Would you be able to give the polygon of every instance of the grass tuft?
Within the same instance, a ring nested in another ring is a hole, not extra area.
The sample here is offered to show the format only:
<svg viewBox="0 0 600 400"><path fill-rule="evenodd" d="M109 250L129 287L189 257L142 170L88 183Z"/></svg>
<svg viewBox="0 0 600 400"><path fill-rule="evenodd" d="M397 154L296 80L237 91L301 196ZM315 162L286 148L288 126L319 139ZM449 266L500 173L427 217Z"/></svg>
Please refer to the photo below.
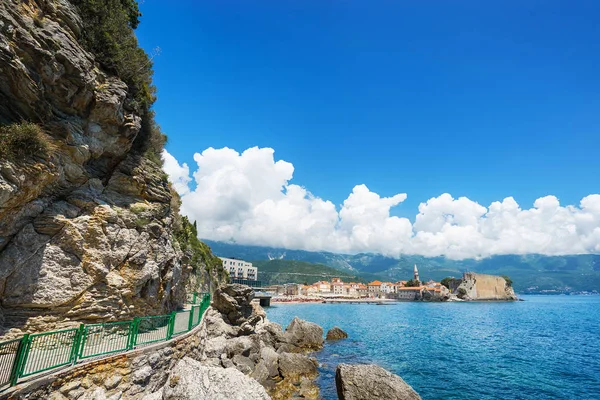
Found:
<svg viewBox="0 0 600 400"><path fill-rule="evenodd" d="M20 123L16 123L4 126L0 126L0 159L6 159L13 162L21 162L30 157L38 157L45 158L49 156L51 147L48 139L39 125L29 122L24 122Z"/></svg>

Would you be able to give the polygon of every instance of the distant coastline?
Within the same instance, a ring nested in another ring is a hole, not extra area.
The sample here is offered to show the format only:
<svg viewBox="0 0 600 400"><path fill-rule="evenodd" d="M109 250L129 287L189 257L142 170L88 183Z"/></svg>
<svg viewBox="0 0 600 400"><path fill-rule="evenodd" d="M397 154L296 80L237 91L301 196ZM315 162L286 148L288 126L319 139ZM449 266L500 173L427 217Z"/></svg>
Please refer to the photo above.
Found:
<svg viewBox="0 0 600 400"><path fill-rule="evenodd" d="M585 291L568 292L552 291L541 291L539 292L527 292L517 293L520 295L531 296L529 295L540 296L595 296L600 295L600 292L596 291L589 292Z"/></svg>

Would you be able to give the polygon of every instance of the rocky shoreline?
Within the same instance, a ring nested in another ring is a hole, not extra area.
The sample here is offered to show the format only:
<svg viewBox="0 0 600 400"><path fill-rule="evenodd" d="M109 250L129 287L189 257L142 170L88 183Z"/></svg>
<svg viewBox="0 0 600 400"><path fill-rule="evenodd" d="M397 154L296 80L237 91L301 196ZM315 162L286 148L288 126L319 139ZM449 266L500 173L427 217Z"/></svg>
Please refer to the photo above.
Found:
<svg viewBox="0 0 600 400"><path fill-rule="evenodd" d="M319 399L319 388L315 382L318 372L316 359L309 353L322 349L325 342L323 329L316 324L296 318L283 330L280 324L269 321L262 307L253 302L254 292L250 287L231 283L214 292L212 308L206 312L206 343L199 361L186 357L181 360L171 369L164 385L145 398L149 400L193 400L197 399L228 400L234 399L247 400ZM339 399L348 400L364 400L376 398L416 400L421 397L399 377L374 365L353 365L341 364L337 366L336 381ZM345 339L347 334L335 326L327 334L327 341Z"/></svg>
<svg viewBox="0 0 600 400"><path fill-rule="evenodd" d="M254 294L250 287L235 284L226 286L216 291L214 295L213 307L208 313L206 319L207 341L202 362L209 366L229 369L234 368L254 379L262 385L273 399L284 399L296 397L311 399L318 399L318 388L314 382L317 375L317 363L315 359L308 356L309 352L321 349L323 345L323 329L315 324L295 318L284 332L280 325L268 320L264 311L258 304L252 302Z"/></svg>
<svg viewBox="0 0 600 400"><path fill-rule="evenodd" d="M235 399L319 399L319 389L315 382L318 372L316 359L309 354L322 348L324 344L323 329L316 324L295 318L284 331L280 325L268 320L264 311L258 304L252 302L254 294L252 289L246 286L234 284L225 286L215 291L213 303L206 316L207 341L200 362L185 357L173 368L165 385L153 394L150 400ZM419 395L399 377L373 365L351 365L339 364L335 381L340 399L356 400L378 398L401 399L420 399ZM327 340L337 340L345 338L347 334L338 328L332 328L327 334Z"/></svg>

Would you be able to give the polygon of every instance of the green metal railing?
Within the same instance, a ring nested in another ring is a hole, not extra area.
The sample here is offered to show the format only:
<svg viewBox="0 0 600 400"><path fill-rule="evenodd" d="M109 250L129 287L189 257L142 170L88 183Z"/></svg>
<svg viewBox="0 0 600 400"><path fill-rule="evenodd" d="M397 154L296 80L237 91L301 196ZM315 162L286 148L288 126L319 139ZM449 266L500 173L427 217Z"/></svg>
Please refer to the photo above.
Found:
<svg viewBox="0 0 600 400"><path fill-rule="evenodd" d="M11 384L11 380L13 373L13 368L16 363L17 357L22 340L21 338L0 343L0 390L6 386Z"/></svg>
<svg viewBox="0 0 600 400"><path fill-rule="evenodd" d="M164 315L160 316L155 316L138 318L135 320L136 324L136 329L134 337L134 346L139 345L153 343L170 339L169 338L169 333L171 325L171 315Z"/></svg>
<svg viewBox="0 0 600 400"><path fill-rule="evenodd" d="M189 322L191 318L191 311L185 311L183 312L175 313L175 320L173 325L173 329L172 336L189 331Z"/></svg>
<svg viewBox="0 0 600 400"><path fill-rule="evenodd" d="M66 330L29 335L26 345L26 350L19 369L19 377L24 377L66 365L70 364L74 361L76 346L78 335L78 329L68 329Z"/></svg>
<svg viewBox="0 0 600 400"><path fill-rule="evenodd" d="M78 355L79 360L128 350L130 347L134 321L123 321L121 322L86 325L82 325L81 343Z"/></svg>
<svg viewBox="0 0 600 400"><path fill-rule="evenodd" d="M186 300L188 304L200 304L203 300L204 296L208 293L203 293L193 292L195 293L191 293L187 294L187 296Z"/></svg>
<svg viewBox="0 0 600 400"><path fill-rule="evenodd" d="M167 315L140 317L133 320L109 323L82 325L78 328L35 334L27 334L20 338L0 343L0 391L17 384L20 378L26 377L65 366L74 364L78 361L131 350L137 346L169 340L176 335L188 332L200 323L202 316L210 304L210 295L206 293L194 293L192 298L194 302L191 310L176 312Z"/></svg>

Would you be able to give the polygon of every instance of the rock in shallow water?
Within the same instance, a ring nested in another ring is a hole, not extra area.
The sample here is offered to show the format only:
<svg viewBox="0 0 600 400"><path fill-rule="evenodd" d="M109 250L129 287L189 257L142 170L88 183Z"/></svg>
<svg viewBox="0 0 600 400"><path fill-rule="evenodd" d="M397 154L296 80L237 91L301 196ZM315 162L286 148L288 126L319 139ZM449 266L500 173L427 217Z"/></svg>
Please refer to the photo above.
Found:
<svg viewBox="0 0 600 400"><path fill-rule="evenodd" d="M283 336L286 343L303 349L312 350L318 350L322 348L324 340L323 339L323 328L314 323L302 320L297 317L296 316L288 326Z"/></svg>
<svg viewBox="0 0 600 400"><path fill-rule="evenodd" d="M327 332L326 337L327 340L336 340L343 339L348 337L348 334L344 331L338 327L333 327Z"/></svg>
<svg viewBox="0 0 600 400"><path fill-rule="evenodd" d="M339 364L336 370L336 386L339 400L367 400L376 399L399 400L421 400L421 397L401 378L376 365L359 365Z"/></svg>

